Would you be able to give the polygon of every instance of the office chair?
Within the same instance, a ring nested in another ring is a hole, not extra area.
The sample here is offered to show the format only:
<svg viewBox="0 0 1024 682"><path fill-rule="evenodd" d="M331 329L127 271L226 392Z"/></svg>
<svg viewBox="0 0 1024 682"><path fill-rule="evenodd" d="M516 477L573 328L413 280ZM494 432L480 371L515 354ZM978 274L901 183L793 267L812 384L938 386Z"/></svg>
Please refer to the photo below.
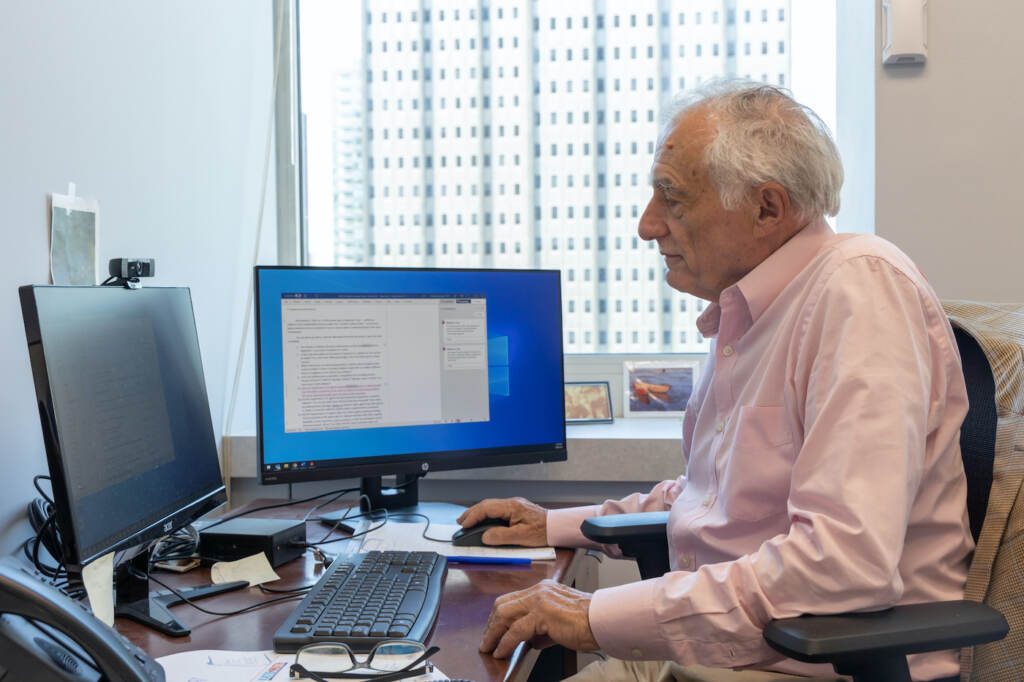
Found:
<svg viewBox="0 0 1024 682"><path fill-rule="evenodd" d="M766 642L783 655L803 662L831 664L838 674L851 676L855 682L911 682L906 655L957 648L1001 640L1010 629L1002 613L980 601L986 597L989 575L984 575L984 586L974 601L965 600L896 606L879 612L796 617L771 621L763 631ZM978 341L959 326L954 332L961 356L970 406L961 431L961 448L968 485L968 510L971 530L977 543L986 517L992 482L997 430L996 388L988 358ZM670 570L666 530L668 511L594 517L583 522L581 529L586 538L602 544L618 544L625 556L636 558L642 579L654 578ZM996 531L995 541L998 545L1006 518L991 521ZM1008 679L1022 679L1020 670L1010 670ZM965 649L969 667L971 650ZM1024 335L1024 321L1019 320Z"/></svg>

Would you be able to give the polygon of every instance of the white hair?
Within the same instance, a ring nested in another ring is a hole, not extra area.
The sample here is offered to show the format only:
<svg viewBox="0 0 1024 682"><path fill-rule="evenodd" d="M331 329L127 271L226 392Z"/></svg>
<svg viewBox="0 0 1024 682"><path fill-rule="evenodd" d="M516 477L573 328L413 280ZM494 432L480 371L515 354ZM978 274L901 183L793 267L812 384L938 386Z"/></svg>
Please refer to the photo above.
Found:
<svg viewBox="0 0 1024 682"><path fill-rule="evenodd" d="M685 113L698 106L707 110L709 119L716 125L715 136L705 150L705 161L711 178L719 190L721 202L726 209L735 209L755 187L773 181L784 187L798 212L808 217L838 214L843 171L839 154L828 128L812 110L800 104L784 89L751 81L730 79L712 81L675 99L667 109L666 123L659 137L660 147Z"/></svg>

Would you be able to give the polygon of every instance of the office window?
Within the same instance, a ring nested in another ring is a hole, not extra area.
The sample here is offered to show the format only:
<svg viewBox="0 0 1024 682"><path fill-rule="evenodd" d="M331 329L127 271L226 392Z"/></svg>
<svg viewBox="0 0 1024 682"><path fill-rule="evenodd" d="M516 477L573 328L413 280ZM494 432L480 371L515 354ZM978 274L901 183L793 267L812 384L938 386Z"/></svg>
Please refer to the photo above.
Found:
<svg viewBox="0 0 1024 682"><path fill-rule="evenodd" d="M685 296L664 285L664 263L657 249L634 238L637 222L651 196L647 178L664 99L716 75L741 76L751 68L751 54L761 42L755 77L790 85L790 12L773 6L767 26L769 11L713 0L692 11L683 3L666 4L687 11L637 11L571 17L542 3L517 0L490 3L489 14L456 0L431 0L431 11L363 12L364 3L329 0L299 0L301 105L309 123L301 184L309 217L303 262L313 265L372 265L561 268L588 312L594 291L606 292L594 307L602 313L622 299L632 311L663 311L656 326L643 328L644 319L628 318L637 329L614 329L624 321L597 314L576 320L564 339L589 339L569 352L701 352ZM512 21L536 32L535 50L521 44ZM740 36L742 46L723 36L723 23Z"/></svg>

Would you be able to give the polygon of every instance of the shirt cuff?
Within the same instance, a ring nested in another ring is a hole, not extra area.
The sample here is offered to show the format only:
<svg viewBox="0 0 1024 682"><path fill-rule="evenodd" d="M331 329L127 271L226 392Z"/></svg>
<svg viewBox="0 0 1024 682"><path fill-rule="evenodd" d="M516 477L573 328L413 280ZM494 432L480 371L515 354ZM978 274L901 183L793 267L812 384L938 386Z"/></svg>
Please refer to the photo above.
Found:
<svg viewBox="0 0 1024 682"><path fill-rule="evenodd" d="M592 506L575 507L563 509L554 509L547 512L546 522L547 544L553 547L586 547L596 549L601 549L602 545L590 541L585 538L580 530L580 526L584 520L598 515L601 505L590 505Z"/></svg>
<svg viewBox="0 0 1024 682"><path fill-rule="evenodd" d="M609 656L625 660L670 660L674 656L663 637L655 616L654 598L659 578L598 590L592 596L589 611L589 619L591 630L598 645Z"/></svg>

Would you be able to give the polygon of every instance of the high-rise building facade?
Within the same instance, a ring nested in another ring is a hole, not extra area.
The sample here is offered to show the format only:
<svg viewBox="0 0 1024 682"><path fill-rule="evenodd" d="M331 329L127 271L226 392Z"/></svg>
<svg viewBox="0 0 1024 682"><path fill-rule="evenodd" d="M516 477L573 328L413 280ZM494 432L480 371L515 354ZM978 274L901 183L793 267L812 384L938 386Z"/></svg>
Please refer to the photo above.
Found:
<svg viewBox="0 0 1024 682"><path fill-rule="evenodd" d="M333 160L334 264L349 266L365 265L368 261L368 249L366 224L367 216L364 178L365 179L363 108L363 86L360 72L350 70L336 72L333 102Z"/></svg>
<svg viewBox="0 0 1024 682"><path fill-rule="evenodd" d="M664 264L656 246L636 237L637 222L650 196L649 173L665 105L677 94L717 76L740 76L787 86L789 78L789 0L583 0L516 2L509 0L364 0L361 123L364 143L359 160L365 192L362 221L344 216L345 225L363 230L360 236L342 230L346 244L336 249L336 262L394 266L553 268L561 270L566 352L703 352L707 346L693 324L704 302L670 289L664 282Z"/></svg>

